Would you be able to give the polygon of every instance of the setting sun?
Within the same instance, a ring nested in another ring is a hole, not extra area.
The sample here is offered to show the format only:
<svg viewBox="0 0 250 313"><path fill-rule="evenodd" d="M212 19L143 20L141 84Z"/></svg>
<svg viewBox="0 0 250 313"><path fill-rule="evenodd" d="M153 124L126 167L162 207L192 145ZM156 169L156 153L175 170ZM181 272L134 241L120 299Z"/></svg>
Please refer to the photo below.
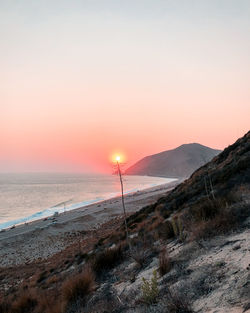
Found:
<svg viewBox="0 0 250 313"><path fill-rule="evenodd" d="M125 155L121 153L114 153L111 155L111 159L112 163L118 163L116 162L120 163L124 163L126 158L125 159Z"/></svg>

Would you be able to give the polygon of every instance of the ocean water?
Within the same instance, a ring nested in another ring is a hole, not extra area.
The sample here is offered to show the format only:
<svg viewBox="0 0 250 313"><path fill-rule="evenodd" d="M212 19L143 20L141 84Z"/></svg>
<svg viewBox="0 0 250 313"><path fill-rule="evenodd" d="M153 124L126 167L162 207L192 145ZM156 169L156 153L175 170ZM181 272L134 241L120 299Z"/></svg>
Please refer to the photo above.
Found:
<svg viewBox="0 0 250 313"><path fill-rule="evenodd" d="M27 174L0 174L0 229L50 216L56 212L60 212L68 211L120 195L120 185L118 176L114 175L72 174L31 173ZM173 181L174 179L144 176L124 176L124 189L125 193L134 192Z"/></svg>

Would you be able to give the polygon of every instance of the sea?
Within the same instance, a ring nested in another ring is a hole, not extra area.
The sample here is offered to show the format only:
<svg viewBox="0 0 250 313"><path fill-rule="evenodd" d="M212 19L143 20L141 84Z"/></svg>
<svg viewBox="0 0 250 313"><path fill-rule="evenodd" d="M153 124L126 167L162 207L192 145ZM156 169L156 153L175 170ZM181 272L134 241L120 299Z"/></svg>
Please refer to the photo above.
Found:
<svg viewBox="0 0 250 313"><path fill-rule="evenodd" d="M0 174L0 230L24 223L51 216L56 212L60 213L72 210L105 200L117 196L121 195L119 177L115 175L53 173L20 173ZM174 179L148 176L132 176L123 176L124 190L125 194L137 192L145 189L174 181Z"/></svg>

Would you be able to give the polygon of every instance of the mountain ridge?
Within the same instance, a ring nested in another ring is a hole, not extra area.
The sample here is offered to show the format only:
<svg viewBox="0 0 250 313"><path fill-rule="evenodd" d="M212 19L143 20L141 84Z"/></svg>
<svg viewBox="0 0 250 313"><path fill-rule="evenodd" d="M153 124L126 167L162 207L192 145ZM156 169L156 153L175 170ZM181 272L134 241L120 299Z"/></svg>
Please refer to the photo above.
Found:
<svg viewBox="0 0 250 313"><path fill-rule="evenodd" d="M190 176L195 170L209 161L221 152L221 150L211 148L198 143L190 143L188 144L183 144L175 148L170 150L166 150L158 153L146 156L138 161L133 165L128 168L125 172L126 175L140 175L157 176L173 178L182 178Z"/></svg>

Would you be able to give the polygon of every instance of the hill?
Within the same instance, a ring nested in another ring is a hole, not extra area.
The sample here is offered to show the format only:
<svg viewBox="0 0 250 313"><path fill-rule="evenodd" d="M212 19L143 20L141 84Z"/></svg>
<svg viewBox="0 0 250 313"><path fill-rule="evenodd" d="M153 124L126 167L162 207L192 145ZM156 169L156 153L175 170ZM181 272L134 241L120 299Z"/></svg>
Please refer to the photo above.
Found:
<svg viewBox="0 0 250 313"><path fill-rule="evenodd" d="M186 180L152 204L147 205L137 212L127 217L129 240L126 239L125 228L122 215L88 233L83 231L65 250L47 259L40 259L34 262L27 262L23 265L0 268L1 291L0 296L0 312L7 313L31 312L38 313L96 313L144 313L148 312L161 313L196 313L200 312L237 313L250 312L249 289L250 291L249 273L250 179L250 131L245 136L239 139L209 162L198 169Z"/></svg>
<svg viewBox="0 0 250 313"><path fill-rule="evenodd" d="M212 158L220 153L220 150L212 149L197 143L193 143L191 144L184 144L172 150L166 151L149 156L145 157L127 169L125 173L127 175L141 175L158 176L162 176L172 178L188 177L198 168L211 160Z"/></svg>

